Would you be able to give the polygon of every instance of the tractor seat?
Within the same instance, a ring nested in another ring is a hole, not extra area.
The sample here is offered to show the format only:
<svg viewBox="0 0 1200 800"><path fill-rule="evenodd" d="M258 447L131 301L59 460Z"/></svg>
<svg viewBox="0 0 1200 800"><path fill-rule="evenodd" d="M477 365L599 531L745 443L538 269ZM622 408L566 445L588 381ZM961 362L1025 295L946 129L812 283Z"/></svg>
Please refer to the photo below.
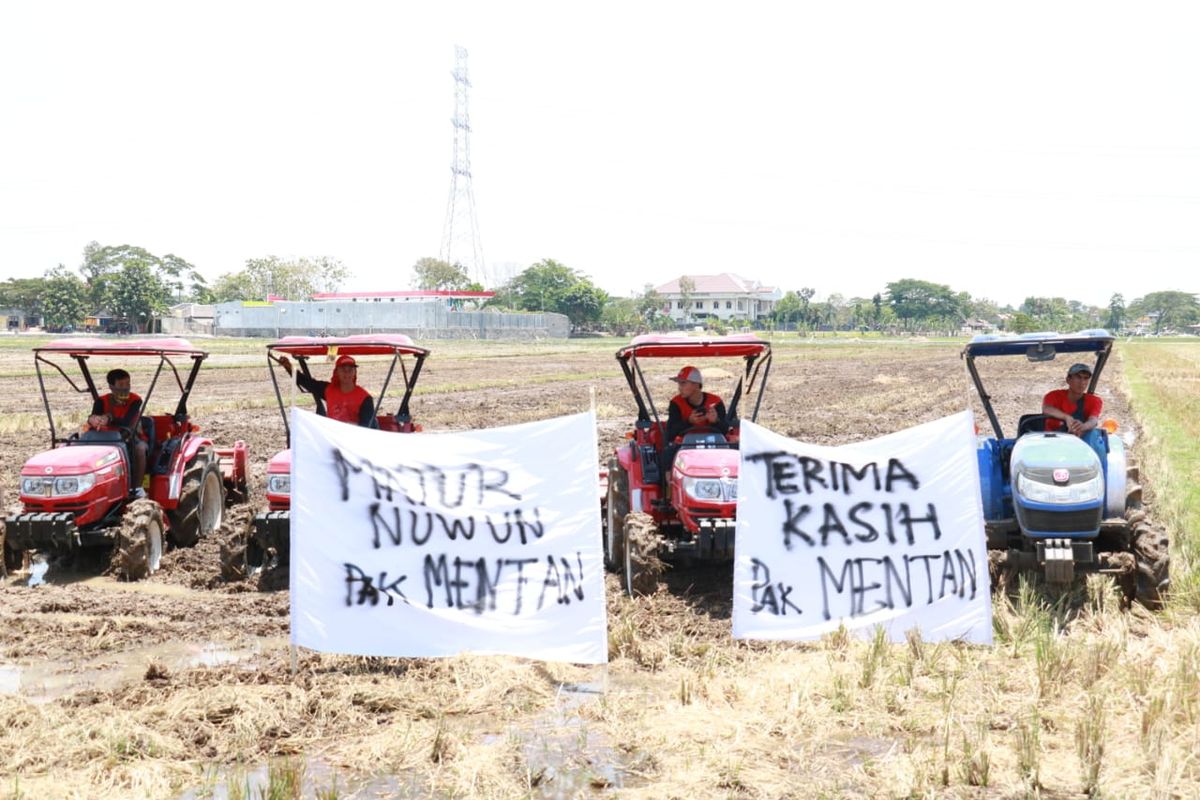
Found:
<svg viewBox="0 0 1200 800"><path fill-rule="evenodd" d="M1040 413L1037 414L1028 414L1022 415L1019 419L1017 429L1017 436L1019 437L1025 433L1032 432L1044 432L1046 419L1037 419L1045 416Z"/></svg>

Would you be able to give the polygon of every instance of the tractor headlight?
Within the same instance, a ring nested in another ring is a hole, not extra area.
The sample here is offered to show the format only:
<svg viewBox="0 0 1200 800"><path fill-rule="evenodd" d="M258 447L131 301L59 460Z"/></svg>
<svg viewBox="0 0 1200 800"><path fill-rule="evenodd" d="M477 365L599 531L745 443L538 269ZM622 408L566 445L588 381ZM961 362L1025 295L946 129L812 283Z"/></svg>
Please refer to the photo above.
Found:
<svg viewBox="0 0 1200 800"><path fill-rule="evenodd" d="M1060 486L1036 481L1022 474L1018 476L1017 490L1023 498L1036 502L1058 504L1070 504L1096 501L1103 497L1104 489L1103 474L1098 474L1090 479L1080 483Z"/></svg>
<svg viewBox="0 0 1200 800"><path fill-rule="evenodd" d="M705 501L720 501L723 497L722 482L718 479L710 479L686 477L682 480L684 491L693 499Z"/></svg>
<svg viewBox="0 0 1200 800"><path fill-rule="evenodd" d="M727 499L732 501L736 501L738 496L738 484L737 479L725 478L723 481Z"/></svg>
<svg viewBox="0 0 1200 800"><path fill-rule="evenodd" d="M95 485L95 474L87 474L86 475L55 478L53 493L57 496L67 496L80 494L89 490Z"/></svg>
<svg viewBox="0 0 1200 800"><path fill-rule="evenodd" d="M38 477L32 478L22 478L21 485L21 495L39 496L43 494L43 478Z"/></svg>
<svg viewBox="0 0 1200 800"><path fill-rule="evenodd" d="M283 495L290 495L290 474L274 474L268 476L267 491L270 494Z"/></svg>

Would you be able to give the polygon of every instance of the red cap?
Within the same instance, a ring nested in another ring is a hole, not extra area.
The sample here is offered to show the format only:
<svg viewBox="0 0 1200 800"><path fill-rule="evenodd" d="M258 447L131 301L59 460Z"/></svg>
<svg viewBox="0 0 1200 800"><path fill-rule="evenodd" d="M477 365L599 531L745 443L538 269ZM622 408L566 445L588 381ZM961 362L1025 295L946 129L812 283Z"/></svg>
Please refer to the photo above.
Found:
<svg viewBox="0 0 1200 800"><path fill-rule="evenodd" d="M695 366L685 366L679 371L678 375L670 379L678 383L686 381L701 384L704 382L700 371Z"/></svg>
<svg viewBox="0 0 1200 800"><path fill-rule="evenodd" d="M357 366L355 359L348 355L340 355L336 360L335 365L335 369L346 364Z"/></svg>

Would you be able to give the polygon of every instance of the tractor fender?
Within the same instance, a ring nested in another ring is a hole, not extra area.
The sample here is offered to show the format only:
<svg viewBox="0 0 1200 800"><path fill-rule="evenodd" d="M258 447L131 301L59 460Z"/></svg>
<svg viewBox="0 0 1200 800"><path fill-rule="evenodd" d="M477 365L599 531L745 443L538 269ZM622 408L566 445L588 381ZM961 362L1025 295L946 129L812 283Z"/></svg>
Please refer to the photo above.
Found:
<svg viewBox="0 0 1200 800"><path fill-rule="evenodd" d="M1105 465L1106 496L1105 513L1106 518L1119 518L1124 517L1126 502L1127 459L1123 440L1118 436L1110 434L1105 437L1108 445L1108 452Z"/></svg>
<svg viewBox="0 0 1200 800"><path fill-rule="evenodd" d="M979 441L977 449L977 462L981 489L983 510L985 519L992 521L1004 518L1004 486L1002 476L1002 447L999 441L988 438Z"/></svg>
<svg viewBox="0 0 1200 800"><path fill-rule="evenodd" d="M622 469L628 473L632 470L632 466L634 461L633 448L634 446L632 442L622 446L617 449L615 455Z"/></svg>
<svg viewBox="0 0 1200 800"><path fill-rule="evenodd" d="M212 447L212 440L195 436L185 436L178 450L170 469L168 495L167 499L168 503L165 507L178 500L181 491L184 473L187 465L198 453L202 447Z"/></svg>

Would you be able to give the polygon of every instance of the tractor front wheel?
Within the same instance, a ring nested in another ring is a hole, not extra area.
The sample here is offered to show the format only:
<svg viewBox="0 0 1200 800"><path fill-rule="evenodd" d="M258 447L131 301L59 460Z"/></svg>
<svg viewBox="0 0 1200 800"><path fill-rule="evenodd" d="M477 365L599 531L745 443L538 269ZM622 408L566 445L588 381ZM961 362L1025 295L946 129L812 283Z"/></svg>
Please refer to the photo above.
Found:
<svg viewBox="0 0 1200 800"><path fill-rule="evenodd" d="M660 574L664 571L665 566L658 556L659 531L653 517L641 512L634 512L626 516L623 527L624 549L622 569L622 583L627 595L631 597L653 594L657 588Z"/></svg>
<svg viewBox="0 0 1200 800"><path fill-rule="evenodd" d="M172 525L170 535L172 543L180 547L191 547L196 545L201 538L212 534L222 525L225 505L224 487L218 464L206 450L201 450L186 467L178 506L170 515Z"/></svg>
<svg viewBox="0 0 1200 800"><path fill-rule="evenodd" d="M239 509L230 514L222 526L219 536L221 576L226 581L244 580L263 568L265 559L263 552L253 535L251 517L245 509Z"/></svg>
<svg viewBox="0 0 1200 800"><path fill-rule="evenodd" d="M117 536L111 562L112 571L118 578L129 581L141 580L156 572L160 567L164 544L164 522L162 509L154 500L143 498L134 501L127 506L122 524Z"/></svg>
<svg viewBox="0 0 1200 800"><path fill-rule="evenodd" d="M625 536L624 531L625 519L629 513L628 476L616 459L611 459L609 465L608 493L605 511L605 546L604 559L606 567L613 571L621 571L625 560Z"/></svg>

